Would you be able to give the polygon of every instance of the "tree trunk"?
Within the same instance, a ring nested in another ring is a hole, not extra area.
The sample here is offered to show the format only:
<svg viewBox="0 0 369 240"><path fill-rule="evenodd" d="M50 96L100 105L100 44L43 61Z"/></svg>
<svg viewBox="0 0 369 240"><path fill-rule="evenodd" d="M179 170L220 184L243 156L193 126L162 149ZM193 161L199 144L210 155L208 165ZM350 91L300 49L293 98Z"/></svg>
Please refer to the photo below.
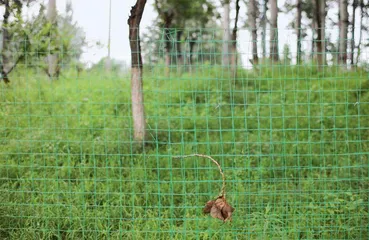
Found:
<svg viewBox="0 0 369 240"><path fill-rule="evenodd" d="M183 65L183 57L181 43L181 39L183 32L182 30L177 30L176 43L177 59L177 64L179 65Z"/></svg>
<svg viewBox="0 0 369 240"><path fill-rule="evenodd" d="M270 41L270 51L271 59L276 62L279 61L279 57L278 40L278 11L277 0L270 0L270 13L271 17L270 22L271 26Z"/></svg>
<svg viewBox="0 0 369 240"><path fill-rule="evenodd" d="M252 36L252 57L253 55L252 61L253 65L257 65L258 64L258 60L257 41L257 25L258 10L256 0L249 0L249 5L248 9L249 13L248 14L250 25Z"/></svg>
<svg viewBox="0 0 369 240"><path fill-rule="evenodd" d="M267 15L268 6L267 8L268 0L264 0L263 3L264 4L263 8L263 12L262 17L260 21L260 22L262 26L262 34L261 32L262 38L262 52L263 60L267 59L266 58L266 35L267 19Z"/></svg>
<svg viewBox="0 0 369 240"><path fill-rule="evenodd" d="M132 109L132 113L134 129L134 140L141 142L145 141L146 135L146 126L144 108L143 85L142 77L143 75L142 59L141 52L139 30L140 24L144 10L146 2L146 0L137 0L135 5L132 7L128 21L129 29L129 37L131 53L131 91Z"/></svg>
<svg viewBox="0 0 369 240"><path fill-rule="evenodd" d="M327 11L326 10L326 0L319 0L319 12L320 30L321 53L320 51L322 65L325 65L326 63L326 51L325 32L325 19Z"/></svg>
<svg viewBox="0 0 369 240"><path fill-rule="evenodd" d="M296 64L298 64L298 66L301 62L301 29L302 11L302 0L297 0L297 6L296 4L297 12L296 26L297 42L297 47Z"/></svg>
<svg viewBox="0 0 369 240"><path fill-rule="evenodd" d="M310 57L311 61L314 61L316 49L315 38L316 28L316 24L315 17L313 17L311 24L312 33L311 46L311 55Z"/></svg>
<svg viewBox="0 0 369 240"><path fill-rule="evenodd" d="M353 10L352 15L352 20L351 27L352 25L351 40L351 46L350 63L352 67L354 64L354 60L355 42L355 27L356 13L356 9L358 4L357 0L353 0L353 4L352 6Z"/></svg>
<svg viewBox="0 0 369 240"><path fill-rule="evenodd" d="M54 53L49 53L47 57L46 56L46 61L48 65L48 69L46 70L48 75L51 80L57 79L59 75L58 56ZM49 0L48 3L47 14L47 18L48 22L52 25L53 29L57 23L56 22L57 13L56 8L56 0ZM52 38L56 38L58 36L49 36Z"/></svg>
<svg viewBox="0 0 369 240"><path fill-rule="evenodd" d="M9 67L10 61L8 54L8 45L10 40L9 38L8 27L10 12L10 5L8 1L6 1L4 5L5 5L5 11L3 16L2 33L2 48L1 59L2 57L1 66L1 76L0 80L2 79L5 83L9 83L10 81L8 76L9 72L7 70L8 65Z"/></svg>
<svg viewBox="0 0 369 240"><path fill-rule="evenodd" d="M165 39L165 61L166 69L165 74L168 78L169 77L171 61L171 47L170 30L172 23L172 19L173 21L174 14L166 12L166 13L162 14L164 15L164 23L165 31L164 29Z"/></svg>
<svg viewBox="0 0 369 240"><path fill-rule="evenodd" d="M237 51L237 37L238 23L239 11L240 7L239 4L239 0L236 0L236 13L234 27L232 33L232 49L231 47L232 53L231 63L232 67L232 74L234 78L237 78L237 67L238 63L237 58L238 60Z"/></svg>
<svg viewBox="0 0 369 240"><path fill-rule="evenodd" d="M360 59L361 51L362 36L363 28L362 23L363 25L364 11L364 0L360 0L360 18L359 35L359 41L357 47L357 53L356 60L356 64L358 64Z"/></svg>
<svg viewBox="0 0 369 240"><path fill-rule="evenodd" d="M190 37L189 48L189 69L192 74L193 68L193 53L197 38L198 37Z"/></svg>
<svg viewBox="0 0 369 240"><path fill-rule="evenodd" d="M340 41L339 46L339 65L340 63L344 69L346 67L347 55L347 46L348 26L348 21L347 0L339 0L339 13L340 18L339 23L339 31L340 29L339 38Z"/></svg>
<svg viewBox="0 0 369 240"><path fill-rule="evenodd" d="M222 23L223 23L223 40L222 55L222 65L225 66L229 66L230 62L229 54L230 52L230 1L228 0L226 0L223 6L224 11L223 15L223 19Z"/></svg>
<svg viewBox="0 0 369 240"><path fill-rule="evenodd" d="M321 68L325 63L325 12L325 0L314 0L314 11L316 26L317 38L316 42L317 48L317 53L318 67Z"/></svg>
<svg viewBox="0 0 369 240"><path fill-rule="evenodd" d="M182 52L181 39L183 32L183 30L177 30L176 35L176 50L177 60L176 58L177 64L177 74L181 75L182 71L182 67L184 63L183 56Z"/></svg>

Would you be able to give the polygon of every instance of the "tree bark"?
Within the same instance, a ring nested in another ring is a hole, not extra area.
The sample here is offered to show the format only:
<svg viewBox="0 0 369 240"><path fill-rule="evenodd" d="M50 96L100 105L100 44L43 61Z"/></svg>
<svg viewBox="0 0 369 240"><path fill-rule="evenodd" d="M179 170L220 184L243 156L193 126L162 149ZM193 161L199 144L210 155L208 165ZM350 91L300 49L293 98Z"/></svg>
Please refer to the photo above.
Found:
<svg viewBox="0 0 369 240"><path fill-rule="evenodd" d="M223 11L224 9L223 16L223 20L222 22L223 26L223 30L222 57L222 65L225 66L229 66L230 62L230 56L229 58L230 48L230 0L226 0L223 5Z"/></svg>
<svg viewBox="0 0 369 240"><path fill-rule="evenodd" d="M320 30L321 53L320 51L322 65L325 65L326 63L326 50L325 31L325 19L327 11L326 10L326 0L319 0L319 12Z"/></svg>
<svg viewBox="0 0 369 240"><path fill-rule="evenodd" d="M146 0L137 0L135 5L132 7L128 21L129 29L129 37L131 53L131 92L132 108L132 112L134 131L134 140L141 142L145 141L146 137L146 125L144 108L143 85L143 71L141 51L139 31L140 24L144 10L146 2Z"/></svg>
<svg viewBox="0 0 369 240"><path fill-rule="evenodd" d="M259 60L258 58L257 41L257 21L258 11L257 4L256 0L249 0L249 4L248 11L250 25L252 37L252 57L253 55L252 61L253 65L257 65Z"/></svg>
<svg viewBox="0 0 369 240"><path fill-rule="evenodd" d="M267 59L266 58L266 34L267 20L267 16L268 4L268 0L264 0L263 3L264 4L263 8L263 12L262 17L260 21L260 22L262 26L262 34L261 32L262 38L262 52L263 60Z"/></svg>
<svg viewBox="0 0 369 240"><path fill-rule="evenodd" d="M195 45L196 45L197 37L191 36L189 40L189 69L192 74L193 68L193 53Z"/></svg>
<svg viewBox="0 0 369 240"><path fill-rule="evenodd" d="M279 56L278 37L278 9L277 0L270 0L270 13L271 17L270 22L271 26L270 41L270 53L272 61L276 62L279 61Z"/></svg>
<svg viewBox="0 0 369 240"><path fill-rule="evenodd" d="M310 57L312 61L314 61L316 49L315 32L316 34L316 23L315 16L312 20L311 25L312 32L311 47L311 57Z"/></svg>
<svg viewBox="0 0 369 240"><path fill-rule="evenodd" d="M176 61L177 65L177 73L180 75L182 72L182 67L184 63L183 56L182 52L181 39L183 32L183 30L179 29L181 30L177 30L176 35L176 53L177 57Z"/></svg>
<svg viewBox="0 0 369 240"><path fill-rule="evenodd" d="M177 59L177 61L178 65L182 65L183 63L183 57L181 43L181 39L183 32L182 30L177 30L176 43Z"/></svg>
<svg viewBox="0 0 369 240"><path fill-rule="evenodd" d="M53 53L49 53L47 57L46 56L46 61L48 65L47 73L50 79L53 80L57 79L59 75L59 69L60 69L58 65L58 58L57 54ZM57 14L56 7L56 0L49 0L48 3L47 14L47 18L48 22L52 25L53 28L57 24L56 21ZM58 36L49 36L52 38L56 38Z"/></svg>
<svg viewBox="0 0 369 240"><path fill-rule="evenodd" d="M171 47L170 30L172 23L172 22L174 15L175 14L166 12L162 15L164 15L164 25L165 31L164 29L165 39L165 54L166 76L169 77L171 61Z"/></svg>
<svg viewBox="0 0 369 240"><path fill-rule="evenodd" d="M353 66L355 62L354 61L355 42L355 27L356 13L356 9L358 4L358 0L353 0L352 8L353 8L352 16L352 20L351 27L352 25L351 40L351 47L350 62L351 66Z"/></svg>
<svg viewBox="0 0 369 240"><path fill-rule="evenodd" d="M314 7L315 13L314 11L316 25L317 39L316 43L317 47L317 53L318 67L321 68L325 63L325 0L314 0Z"/></svg>
<svg viewBox="0 0 369 240"><path fill-rule="evenodd" d="M1 55L2 59L1 64L1 76L0 80L2 79L6 84L10 82L8 75L10 73L7 71L7 67L10 63L10 60L7 54L8 49L8 45L10 40L9 38L8 27L10 12L10 6L9 1L5 1L4 3L5 7L5 11L3 16L2 33L2 51Z"/></svg>
<svg viewBox="0 0 369 240"><path fill-rule="evenodd" d="M361 51L362 36L363 28L362 23L363 25L364 11L364 0L360 0L360 18L359 35L359 41L357 47L357 53L356 60L356 64L358 64L360 59Z"/></svg>
<svg viewBox="0 0 369 240"><path fill-rule="evenodd" d="M232 75L235 77L233 78L237 78L237 67L238 63L237 58L238 60L237 51L237 39L238 23L239 11L240 7L239 4L239 0L236 0L236 14L235 18L234 27L232 31L232 49L231 47L232 53L231 63L232 67Z"/></svg>
<svg viewBox="0 0 369 240"><path fill-rule="evenodd" d="M340 40L339 47L339 64L341 64L343 68L345 68L347 63L347 45L348 27L348 23L349 23L348 19L348 15L347 4L348 6L347 0L339 0L339 13L340 18L339 23L339 31L340 29L339 38L339 42Z"/></svg>
<svg viewBox="0 0 369 240"><path fill-rule="evenodd" d="M296 22L296 26L297 44L297 48L296 63L299 64L301 63L301 29L302 11L302 0L297 0L297 4L296 7L297 11Z"/></svg>

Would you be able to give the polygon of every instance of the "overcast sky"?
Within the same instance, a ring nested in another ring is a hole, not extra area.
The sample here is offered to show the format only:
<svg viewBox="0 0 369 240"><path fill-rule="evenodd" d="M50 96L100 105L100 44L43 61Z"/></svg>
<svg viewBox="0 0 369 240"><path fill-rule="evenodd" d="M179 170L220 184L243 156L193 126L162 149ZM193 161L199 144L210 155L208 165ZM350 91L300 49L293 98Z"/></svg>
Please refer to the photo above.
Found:
<svg viewBox="0 0 369 240"><path fill-rule="evenodd" d="M62 14L65 12L65 6L67 1L72 1L74 12L74 18L77 22L85 31L87 39L90 43L94 43L98 41L104 44L105 48L94 48L86 49L86 53L82 57L83 62L96 62L107 55L107 48L109 25L109 0L56 0L57 4L58 12ZM113 58L130 62L130 51L128 39L128 27L127 20L129 16L130 7L135 4L136 0L112 0L111 24L111 56ZM295 12L292 11L287 14L283 13L279 13L278 24L279 30L279 40L280 52L282 52L283 46L286 42L290 45L292 54L296 52L296 37L293 29L287 30L282 30L287 28L288 23L294 20ZM243 64L249 64L247 58L251 58L251 50L250 31L244 30L239 32L239 50L243 56ZM141 24L141 31L145 31L147 27L151 25L153 21L158 17L153 7L153 0L147 0L146 6ZM241 0L240 23L240 27L246 22L246 8ZM329 12L328 17L337 19L338 6L332 5L328 7ZM37 3L33 8L28 10L26 14L29 15L37 13ZM309 35L304 43L307 48L311 45L310 40L312 35ZM283 7L285 0L278 0L278 6ZM338 28L332 31L326 30L336 36ZM235 13L233 9L231 15L232 20ZM359 22L359 16L357 16L357 25ZM44 0L45 4L48 1ZM357 32L356 36L360 35Z"/></svg>

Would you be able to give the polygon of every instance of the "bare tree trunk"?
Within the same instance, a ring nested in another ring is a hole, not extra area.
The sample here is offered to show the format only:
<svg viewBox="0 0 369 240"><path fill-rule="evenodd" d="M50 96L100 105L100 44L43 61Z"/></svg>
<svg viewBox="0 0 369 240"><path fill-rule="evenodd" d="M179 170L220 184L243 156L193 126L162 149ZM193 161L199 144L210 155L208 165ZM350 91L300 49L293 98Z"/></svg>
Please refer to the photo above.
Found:
<svg viewBox="0 0 369 240"><path fill-rule="evenodd" d="M165 73L167 77L169 77L171 61L171 43L170 34L170 30L172 23L172 19L173 21L174 14L170 13L164 13L165 31L164 30L165 38L165 61L166 69Z"/></svg>
<svg viewBox="0 0 369 240"><path fill-rule="evenodd" d="M5 83L9 83L10 81L8 76L9 72L7 71L7 67L10 63L9 64L10 60L7 54L8 46L10 40L9 38L8 27L10 12L10 6L9 1L5 1L4 6L5 4L5 11L3 16L2 31L2 48L1 59L2 57L1 64L1 76L0 80L2 79Z"/></svg>
<svg viewBox="0 0 369 240"><path fill-rule="evenodd" d="M232 76L233 74L234 78L237 78L237 67L238 63L237 58L238 60L237 47L237 37L238 23L239 11L240 7L239 4L239 0L236 0L236 13L234 27L232 33L232 49L231 47L232 53L231 63L232 67Z"/></svg>
<svg viewBox="0 0 369 240"><path fill-rule="evenodd" d="M49 53L47 57L46 56L46 61L48 65L48 69L46 71L50 79L53 80L58 78L59 74L58 58L57 54L53 53ZM56 0L49 0L48 4L47 13L47 19L50 24L51 24L54 28L57 23L56 22L57 13L56 6ZM58 36L49 36L52 38L56 38ZM49 48L51 47L50 45Z"/></svg>
<svg viewBox="0 0 369 240"><path fill-rule="evenodd" d="M178 29L176 38L177 42L176 40L177 56L177 63L180 65L184 64L183 63L183 57L181 43L181 39L183 32L182 30L179 30Z"/></svg>
<svg viewBox="0 0 369 240"><path fill-rule="evenodd" d="M316 24L317 30L316 28L317 35L317 39L316 43L317 47L317 53L318 67L321 68L325 63L325 56L324 58L325 52L325 0L314 0L314 12Z"/></svg>
<svg viewBox="0 0 369 240"><path fill-rule="evenodd" d="M128 21L129 29L129 37L131 53L131 89L132 111L134 130L134 140L142 142L145 141L146 135L146 126L144 108L143 85L142 77L143 75L142 59L140 42L139 29L146 2L146 0L137 0L135 5L132 7Z"/></svg>
<svg viewBox="0 0 369 240"><path fill-rule="evenodd" d="M259 13L256 0L249 0L248 14L249 18L250 25L252 36L252 54L253 56L252 61L253 65L257 65L259 60L258 58L257 41L257 21L258 13Z"/></svg>
<svg viewBox="0 0 369 240"><path fill-rule="evenodd" d="M262 38L262 52L263 60L267 59L266 58L266 34L267 20L268 0L264 0L263 3L263 13L260 22L262 26L262 34L261 32Z"/></svg>
<svg viewBox="0 0 369 240"><path fill-rule="evenodd" d="M363 25L364 11L364 0L360 0L360 16L359 37L359 41L357 47L356 66L359 62L361 53L361 49L362 37L363 28L362 23Z"/></svg>
<svg viewBox="0 0 369 240"><path fill-rule="evenodd" d="M190 36L192 37L190 37L189 48L189 69L192 74L193 68L193 53L197 38L197 37Z"/></svg>
<svg viewBox="0 0 369 240"><path fill-rule="evenodd" d="M223 22L222 20L223 26L223 37L222 58L222 65L225 66L229 66L230 63L230 59L229 55L230 51L230 0L226 0L224 3L223 7L224 11L223 16Z"/></svg>
<svg viewBox="0 0 369 240"><path fill-rule="evenodd" d="M341 64L343 68L346 68L347 54L347 46L348 26L348 22L349 24L348 17L348 13L347 9L348 5L347 0L339 0L339 14L340 12L339 28L340 32L339 37L340 41L339 46L339 64Z"/></svg>
<svg viewBox="0 0 369 240"><path fill-rule="evenodd" d="M326 65L326 39L325 35L326 21L326 0L319 0L319 18L320 24L321 50L320 54L322 59L322 65Z"/></svg>
<svg viewBox="0 0 369 240"><path fill-rule="evenodd" d="M352 67L354 65L354 61L355 43L355 27L356 13L356 9L358 4L358 0L353 0L352 8L353 8L352 16L352 20L351 27L352 25L351 40L351 46L350 63Z"/></svg>
<svg viewBox="0 0 369 240"><path fill-rule="evenodd" d="M311 61L314 61L316 49L315 39L316 27L316 22L315 17L313 17L311 25L312 32L311 47L311 55L310 57Z"/></svg>
<svg viewBox="0 0 369 240"><path fill-rule="evenodd" d="M181 39L183 32L183 30L177 30L176 35L176 44L177 66L177 73L180 75L182 72L182 67L184 63L181 44Z"/></svg>
<svg viewBox="0 0 369 240"><path fill-rule="evenodd" d="M296 64L300 64L301 62L301 29L302 11L302 0L297 0L297 4L296 6L297 10L296 25L297 43L297 51L296 60Z"/></svg>
<svg viewBox="0 0 369 240"><path fill-rule="evenodd" d="M270 41L270 51L271 59L276 62L279 61L279 57L278 38L278 11L277 0L270 0L270 13L271 17L270 22L271 26Z"/></svg>

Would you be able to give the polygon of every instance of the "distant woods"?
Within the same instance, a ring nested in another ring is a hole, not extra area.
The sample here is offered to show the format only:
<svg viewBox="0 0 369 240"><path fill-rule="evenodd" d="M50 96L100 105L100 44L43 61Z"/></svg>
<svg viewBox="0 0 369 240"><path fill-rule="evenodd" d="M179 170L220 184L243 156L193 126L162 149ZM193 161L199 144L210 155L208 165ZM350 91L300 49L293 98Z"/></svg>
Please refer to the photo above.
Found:
<svg viewBox="0 0 369 240"><path fill-rule="evenodd" d="M248 61L253 65L269 63L274 64L303 64L308 63L316 65L320 68L329 65L338 65L344 69L360 64L360 56L369 43L363 41L368 37L368 28L366 24L369 20L369 0L295 0L297 1L287 0L281 3L276 0L202 0L198 1L180 0L155 0L153 6L158 15L157 19L143 34L143 62L154 66L161 63L166 68L165 72L168 76L170 68L190 70L197 66L206 64L217 65L233 69L242 61ZM287 19L279 19L282 14L288 14L289 18L288 29L282 29L279 23ZM249 32L245 42L245 33L240 43L240 34L236 33L241 30ZM285 42L281 46L281 33ZM295 30L288 32L288 40L285 35L287 30Z"/></svg>
<svg viewBox="0 0 369 240"><path fill-rule="evenodd" d="M283 1L271 0L155 0L150 2L157 15L152 24L141 31L142 60L145 65L162 66L167 76L174 70L177 74L193 71L197 67L207 65L218 65L236 72L237 66L246 65L256 66L260 64L312 64L322 68L328 65L338 65L343 69L367 63L360 58L368 47L369 31L369 0L287 0ZM80 60L84 48L87 44L84 31L74 20L72 1L67 1L66 13L59 13L55 7L58 0L0 0L1 15L0 50L0 82L11 83L11 73L20 66L43 73L52 81L57 80L70 65L79 72L85 69ZM29 18L23 18L25 9L39 6L37 14ZM110 51L107 56L94 66L99 67L102 61L110 61L109 69L115 69L115 61L110 59Z"/></svg>

